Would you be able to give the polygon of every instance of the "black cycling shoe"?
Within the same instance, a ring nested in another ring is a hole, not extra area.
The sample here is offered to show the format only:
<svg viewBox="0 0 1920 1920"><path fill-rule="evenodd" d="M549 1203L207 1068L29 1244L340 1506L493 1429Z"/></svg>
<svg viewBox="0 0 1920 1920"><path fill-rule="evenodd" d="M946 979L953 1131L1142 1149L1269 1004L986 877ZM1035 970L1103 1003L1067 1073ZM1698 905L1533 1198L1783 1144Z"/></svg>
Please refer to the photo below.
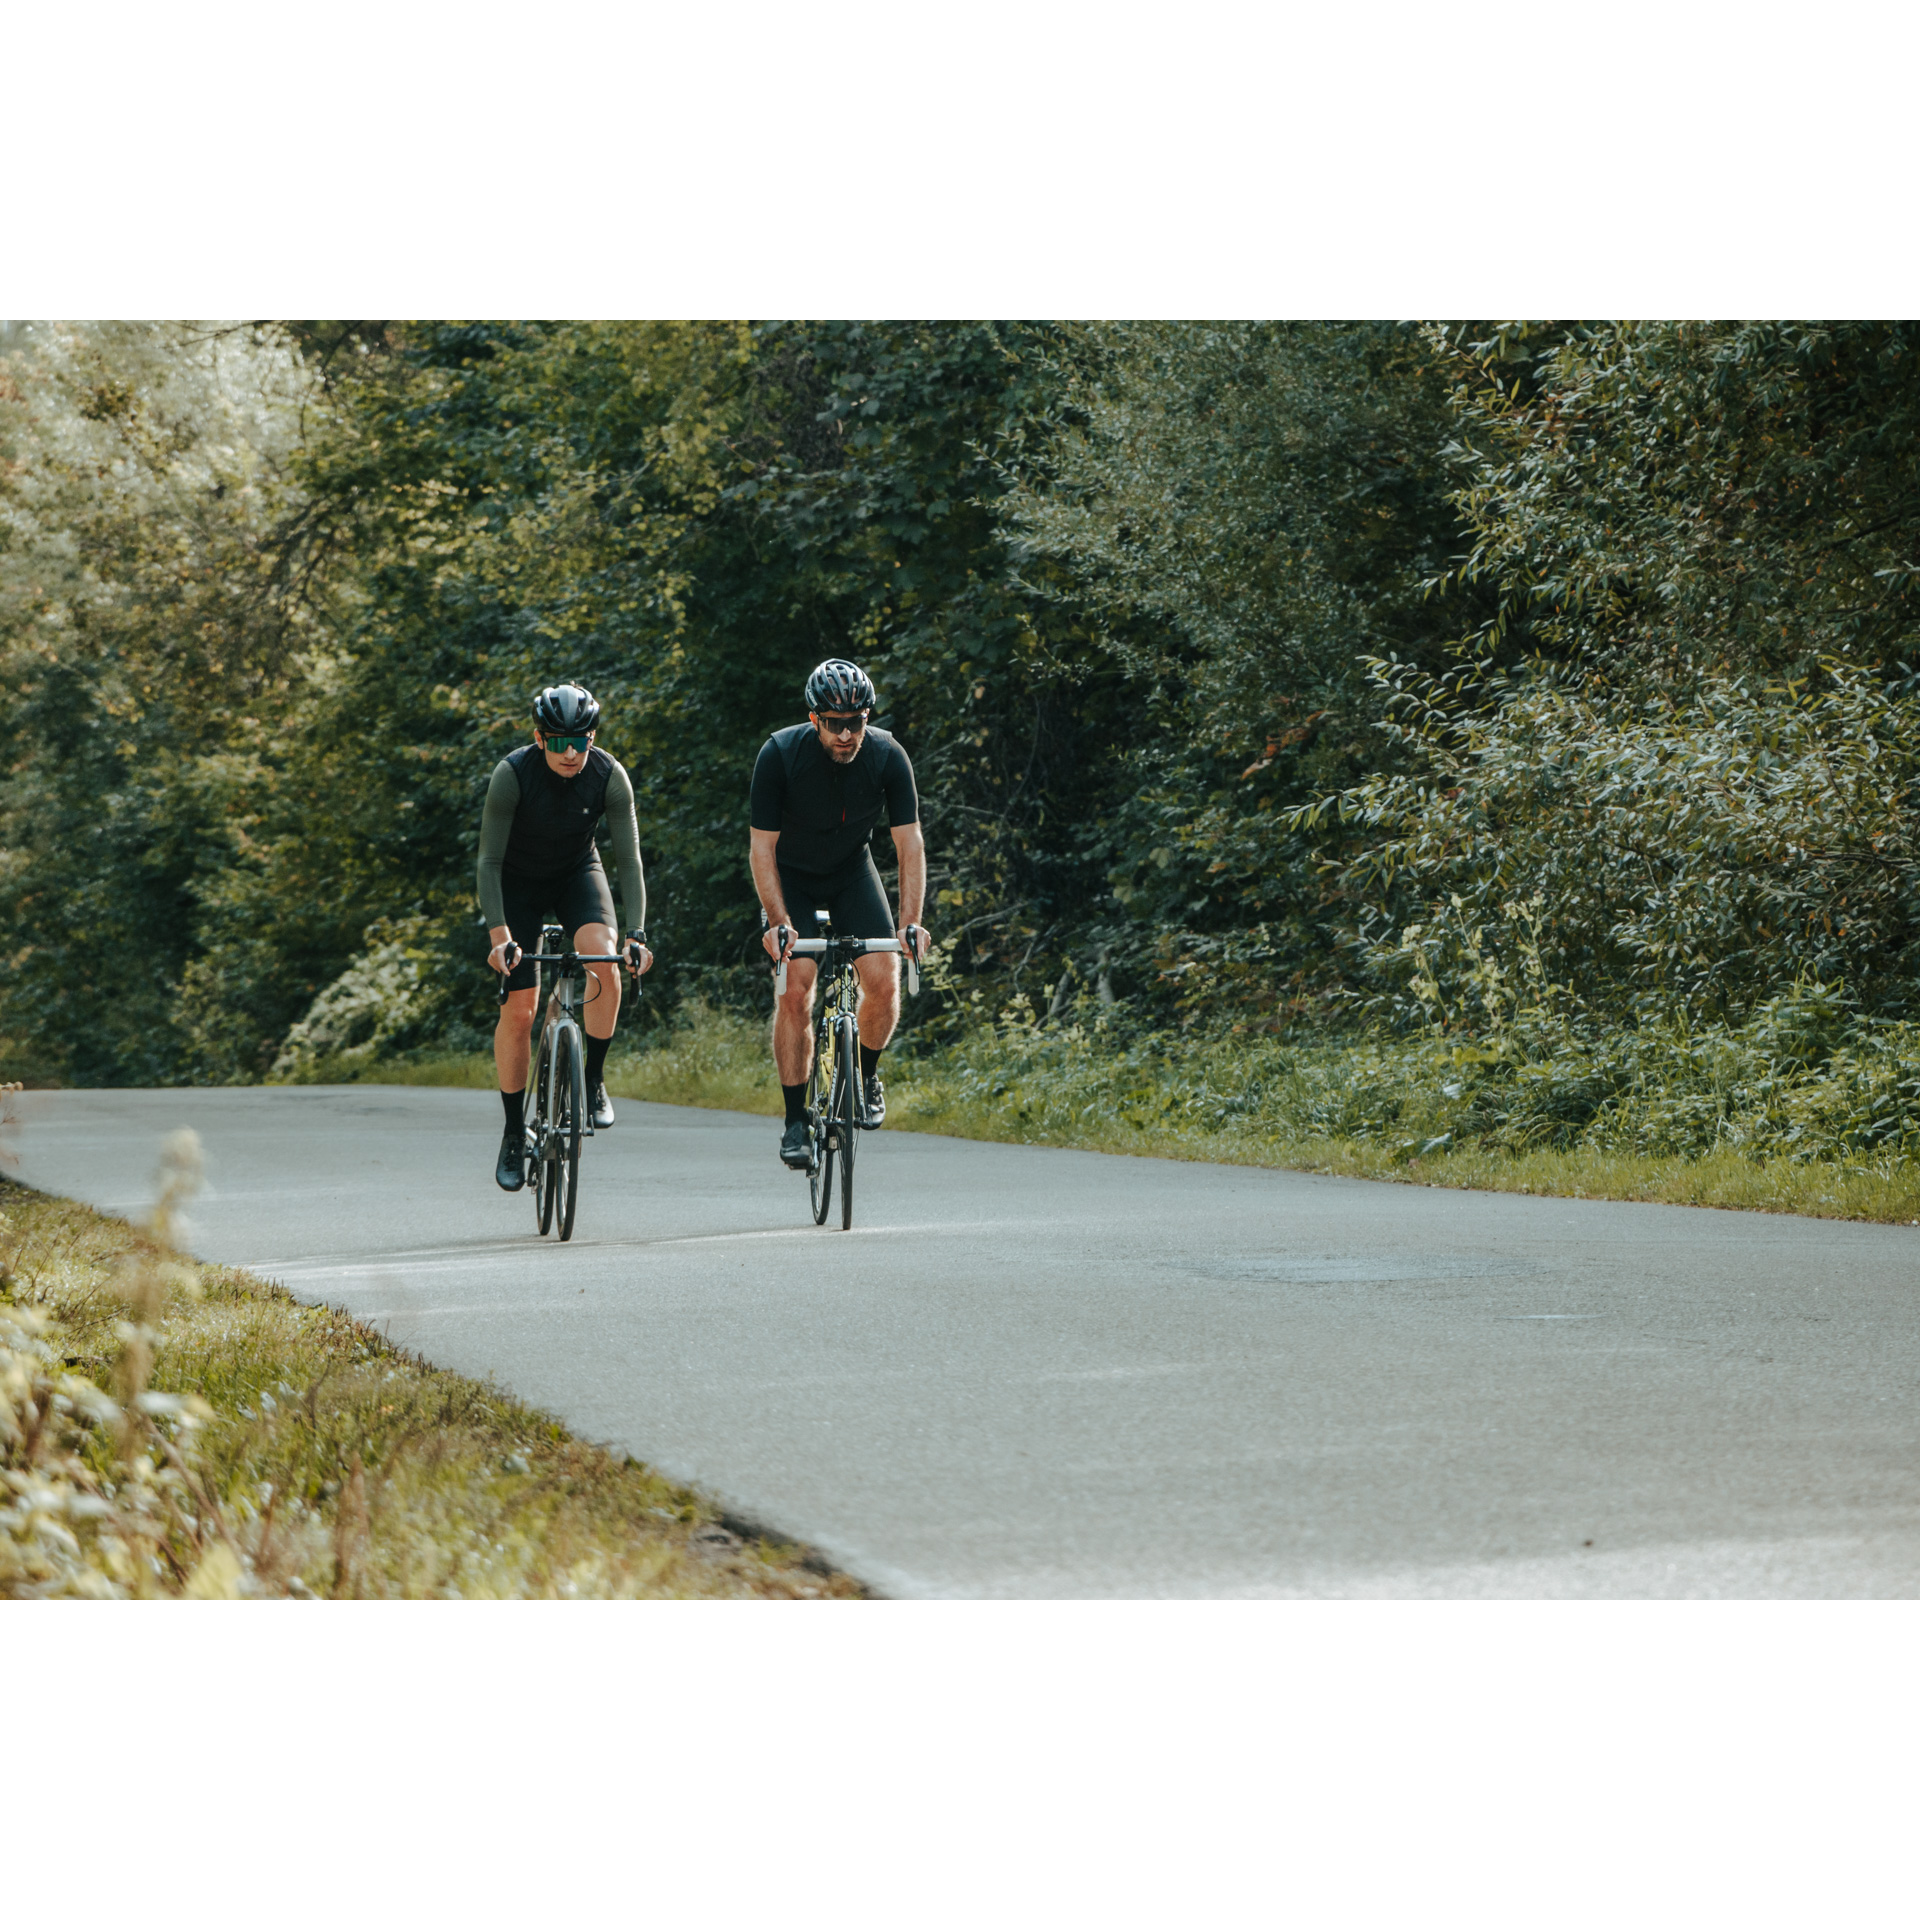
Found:
<svg viewBox="0 0 1920 1920"><path fill-rule="evenodd" d="M788 1123L784 1130L779 1151L782 1162L791 1168L804 1171L811 1169L813 1158L813 1145L808 1121L803 1117Z"/></svg>
<svg viewBox="0 0 1920 1920"><path fill-rule="evenodd" d="M876 1130L884 1121L886 1114L885 1090L879 1075L875 1072L867 1075L863 1082L863 1098L864 1114L859 1124L866 1130Z"/></svg>
<svg viewBox="0 0 1920 1920"><path fill-rule="evenodd" d="M587 1104L591 1125L596 1132L611 1129L615 1123L614 1111L602 1082L589 1087Z"/></svg>
<svg viewBox="0 0 1920 1920"><path fill-rule="evenodd" d="M509 1126L504 1130L496 1170L496 1179L499 1186L507 1192L518 1192L525 1186L525 1136L523 1130Z"/></svg>

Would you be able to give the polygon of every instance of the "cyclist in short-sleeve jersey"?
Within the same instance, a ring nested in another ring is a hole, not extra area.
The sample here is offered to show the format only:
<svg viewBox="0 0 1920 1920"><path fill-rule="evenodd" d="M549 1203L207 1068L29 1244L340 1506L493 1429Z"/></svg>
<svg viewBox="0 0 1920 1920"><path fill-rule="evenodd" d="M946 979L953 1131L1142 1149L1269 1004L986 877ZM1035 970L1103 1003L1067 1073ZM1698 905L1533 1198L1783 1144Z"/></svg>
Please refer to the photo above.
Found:
<svg viewBox="0 0 1920 1920"><path fill-rule="evenodd" d="M909 757L891 734L867 724L877 696L868 674L850 662L832 658L816 668L804 687L809 720L771 735L755 761L750 794L750 858L756 888L770 925L764 943L775 960L799 930L812 937L815 908L827 908L835 933L878 939L893 938L894 925L870 847L870 836L884 811L899 859L898 887L903 928L922 958L929 942L919 923L924 901L926 862L915 783ZM811 1005L817 969L810 960L788 962L788 989L776 1007L773 1044L786 1109L781 1160L803 1170L811 1157L803 1105L812 1061ZM899 971L895 954L864 954L856 963L860 982L859 1031L867 1125L878 1126L886 1113L878 1061L898 1022Z"/></svg>

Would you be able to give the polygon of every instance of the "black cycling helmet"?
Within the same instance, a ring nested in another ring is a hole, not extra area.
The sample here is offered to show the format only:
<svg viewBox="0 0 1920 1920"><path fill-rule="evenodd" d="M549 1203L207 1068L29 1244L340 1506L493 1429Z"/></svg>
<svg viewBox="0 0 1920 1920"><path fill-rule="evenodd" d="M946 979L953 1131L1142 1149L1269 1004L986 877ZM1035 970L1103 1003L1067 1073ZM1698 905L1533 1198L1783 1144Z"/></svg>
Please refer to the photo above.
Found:
<svg viewBox="0 0 1920 1920"><path fill-rule="evenodd" d="M807 708L812 712L850 712L871 708L878 703L873 682L862 668L844 659L830 658L820 663L808 677L804 691Z"/></svg>
<svg viewBox="0 0 1920 1920"><path fill-rule="evenodd" d="M573 682L543 688L532 703L533 718L541 733L567 735L594 731L601 716L600 705L587 690Z"/></svg>

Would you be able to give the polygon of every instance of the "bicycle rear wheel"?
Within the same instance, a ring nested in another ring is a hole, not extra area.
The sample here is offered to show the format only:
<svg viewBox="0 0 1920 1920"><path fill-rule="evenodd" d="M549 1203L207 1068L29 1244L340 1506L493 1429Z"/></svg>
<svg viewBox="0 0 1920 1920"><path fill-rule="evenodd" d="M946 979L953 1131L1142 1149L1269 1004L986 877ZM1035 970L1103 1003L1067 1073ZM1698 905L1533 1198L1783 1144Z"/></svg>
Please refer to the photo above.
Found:
<svg viewBox="0 0 1920 1920"><path fill-rule="evenodd" d="M849 1230L852 1223L852 1196L855 1149L860 1115L858 1040L854 1020L849 1016L841 1020L836 1073L836 1130L840 1137L841 1229Z"/></svg>
<svg viewBox="0 0 1920 1920"><path fill-rule="evenodd" d="M832 1051L827 1027L823 1026L817 1039L808 1101L807 1114L813 1158L809 1174L811 1212L815 1225L824 1225L830 1207L833 1188L833 1155L829 1125Z"/></svg>
<svg viewBox="0 0 1920 1920"><path fill-rule="evenodd" d="M584 1058L578 1029L569 1022L558 1027L554 1074L555 1151L554 1167L560 1240L569 1240L574 1227L581 1142L583 1137L585 1110Z"/></svg>
<svg viewBox="0 0 1920 1920"><path fill-rule="evenodd" d="M553 1069L553 1054L548 1035L542 1034L532 1082L533 1108L526 1131L526 1143L539 1233L544 1236L550 1232L555 1208L555 1179L550 1157Z"/></svg>

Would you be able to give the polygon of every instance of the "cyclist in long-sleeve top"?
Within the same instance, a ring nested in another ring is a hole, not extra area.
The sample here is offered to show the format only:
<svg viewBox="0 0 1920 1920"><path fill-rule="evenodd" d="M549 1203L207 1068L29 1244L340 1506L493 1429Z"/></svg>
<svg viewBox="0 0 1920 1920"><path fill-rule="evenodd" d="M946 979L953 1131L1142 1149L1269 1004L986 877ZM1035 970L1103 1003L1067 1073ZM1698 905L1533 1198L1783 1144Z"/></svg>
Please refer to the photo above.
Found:
<svg viewBox="0 0 1920 1920"><path fill-rule="evenodd" d="M632 785L624 766L592 744L601 709L590 693L572 683L543 689L533 703L535 741L499 761L489 781L481 823L477 887L491 945L489 963L507 978L508 990L495 1033L495 1056L506 1121L495 1177L508 1192L524 1186L524 1104L538 991L534 969L527 959L549 914L560 920L577 953L606 954L610 964L590 968L584 1013L588 1112L596 1130L615 1124L602 1076L621 1001L616 953L644 973L653 960L644 943L646 892ZM629 933L617 944L614 905L595 842L595 831L603 816L609 826Z"/></svg>

